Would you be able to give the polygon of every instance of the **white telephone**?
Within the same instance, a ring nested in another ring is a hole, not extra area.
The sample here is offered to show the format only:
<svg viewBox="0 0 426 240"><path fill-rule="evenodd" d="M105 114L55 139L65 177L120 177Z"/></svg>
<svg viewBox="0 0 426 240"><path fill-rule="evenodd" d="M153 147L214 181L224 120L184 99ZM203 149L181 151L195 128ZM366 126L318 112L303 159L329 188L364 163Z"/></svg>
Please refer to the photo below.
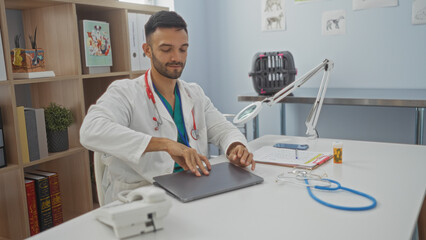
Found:
<svg viewBox="0 0 426 240"><path fill-rule="evenodd" d="M163 219L168 213L171 207L171 200L166 198L166 194L164 190L160 188L152 186L147 186L136 189L120 192L118 196L121 202L114 203L102 207L95 212L96 218L101 222L113 227L116 236L121 239L152 231L156 231L163 228Z"/></svg>

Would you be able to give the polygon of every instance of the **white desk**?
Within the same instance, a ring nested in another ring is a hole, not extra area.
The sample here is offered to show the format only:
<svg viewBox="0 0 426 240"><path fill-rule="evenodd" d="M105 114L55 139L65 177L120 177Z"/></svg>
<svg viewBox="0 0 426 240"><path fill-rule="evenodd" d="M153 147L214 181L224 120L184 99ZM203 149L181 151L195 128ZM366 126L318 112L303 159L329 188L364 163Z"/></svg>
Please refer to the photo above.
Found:
<svg viewBox="0 0 426 240"><path fill-rule="evenodd" d="M262 184L187 203L181 203L173 198L171 211L164 221L165 228L155 233L150 233L133 238L136 239L282 239L399 239L410 239L424 198L426 186L426 146L354 141L343 140L343 165L335 165L330 161L316 170L320 172L325 171L331 179L338 180L344 186L370 194L378 200L376 209L360 212L351 212L332 209L319 204L309 197L306 188L291 184L279 185L274 182L276 176L289 168L258 164L255 173L266 179ZM33 237L33 239L116 239L111 229L95 220L93 211ZM342 192L338 194L315 191L316 195L326 200L351 206L357 204L363 205L370 202ZM286 142L299 143L304 142L305 138L280 136L265 136L250 142L250 147L254 150L264 145L271 145L277 142ZM309 144L312 151L331 151L332 139L320 139ZM212 163L225 160L223 158L212 159Z"/></svg>

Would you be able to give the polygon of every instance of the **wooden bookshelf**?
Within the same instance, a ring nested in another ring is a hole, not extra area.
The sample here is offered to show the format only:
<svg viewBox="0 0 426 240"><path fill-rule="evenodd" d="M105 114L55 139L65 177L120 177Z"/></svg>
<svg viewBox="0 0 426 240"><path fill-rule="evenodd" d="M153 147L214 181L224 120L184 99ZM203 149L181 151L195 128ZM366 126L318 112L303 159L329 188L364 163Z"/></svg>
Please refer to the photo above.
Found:
<svg viewBox="0 0 426 240"><path fill-rule="evenodd" d="M92 194L89 151L82 147L79 141L79 130L88 108L92 104L103 94L106 89L115 79L132 78L142 75L144 71L131 72L130 64L128 22L127 15L128 11L150 14L167 8L118 2L114 0L0 0L0 26L8 81L0 81L0 106L2 110L7 166L0 169L0 228L0 239L23 239L30 236L26 200L24 174L25 169L32 168L57 172L59 176L63 211L65 221L76 217L93 209L94 204ZM46 107L51 101L71 109L74 117L74 123L68 128L69 140L69 150L58 153L49 153L48 157L24 164L21 157L16 108L21 99L16 89L23 87L28 90L28 94L31 101L31 107L38 108ZM46 70L55 72L56 77L33 79L13 79L11 59L9 53L13 46L9 46L9 40L8 27L15 24L7 21L7 10L19 10L22 15L22 21L27 47L29 46L27 33L33 32L37 26L37 45L45 50L46 64ZM79 38L80 31L78 22L83 19L96 20L109 22L111 38L113 62L110 73L96 74L83 74L81 48Z"/></svg>

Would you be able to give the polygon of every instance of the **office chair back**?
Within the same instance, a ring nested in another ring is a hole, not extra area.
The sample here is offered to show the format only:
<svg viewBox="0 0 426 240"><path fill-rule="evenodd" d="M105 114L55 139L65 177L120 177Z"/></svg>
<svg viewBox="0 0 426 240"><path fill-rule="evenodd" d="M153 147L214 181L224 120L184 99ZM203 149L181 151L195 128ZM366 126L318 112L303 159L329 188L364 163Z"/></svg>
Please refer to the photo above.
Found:
<svg viewBox="0 0 426 240"><path fill-rule="evenodd" d="M100 206L103 206L104 204L104 194L102 188L102 180L105 168L105 166L102 161L101 158L102 153L96 152L94 152L94 169L97 192L98 200Z"/></svg>
<svg viewBox="0 0 426 240"><path fill-rule="evenodd" d="M206 157L210 158L208 159L217 157L222 154L220 148L218 148L212 144L210 142L208 145L208 156ZM245 137L247 140L247 124L245 123L243 124L234 124L242 133ZM235 114L222 114L226 119L232 123L232 119L235 117Z"/></svg>

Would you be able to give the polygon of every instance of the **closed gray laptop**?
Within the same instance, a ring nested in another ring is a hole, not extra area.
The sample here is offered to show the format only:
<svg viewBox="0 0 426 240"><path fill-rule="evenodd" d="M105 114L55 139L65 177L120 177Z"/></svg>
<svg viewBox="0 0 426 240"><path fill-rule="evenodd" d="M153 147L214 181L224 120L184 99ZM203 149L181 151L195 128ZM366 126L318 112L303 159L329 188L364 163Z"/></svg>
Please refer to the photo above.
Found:
<svg viewBox="0 0 426 240"><path fill-rule="evenodd" d="M161 187L178 199L183 202L187 202L238 189L254 185L263 182L264 179L248 171L234 165L228 162L223 162L213 165L209 175L203 175L200 177L195 176L192 172L186 171L154 177L155 182L154 184Z"/></svg>

